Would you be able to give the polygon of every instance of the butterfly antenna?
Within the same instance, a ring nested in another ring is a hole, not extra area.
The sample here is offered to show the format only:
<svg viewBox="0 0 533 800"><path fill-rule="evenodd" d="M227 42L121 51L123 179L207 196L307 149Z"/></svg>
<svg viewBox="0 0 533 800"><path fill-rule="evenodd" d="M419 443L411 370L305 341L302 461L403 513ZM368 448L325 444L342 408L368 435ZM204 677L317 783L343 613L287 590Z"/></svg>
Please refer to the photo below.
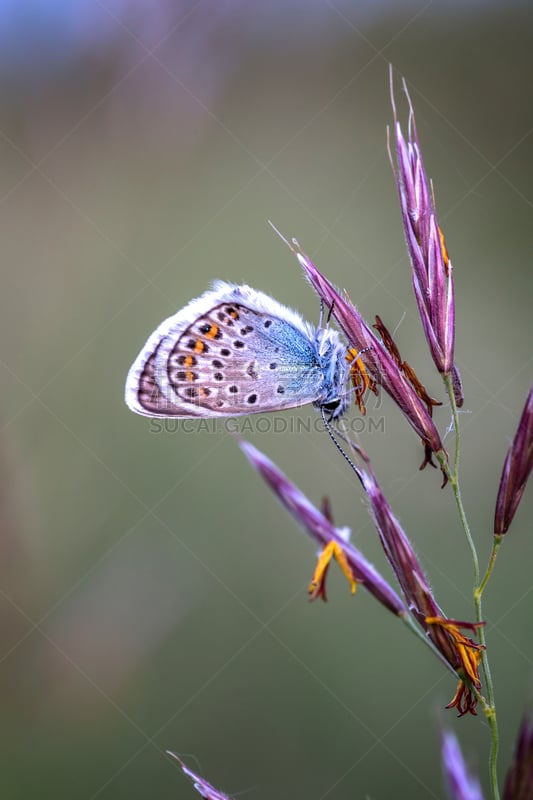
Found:
<svg viewBox="0 0 533 800"><path fill-rule="evenodd" d="M333 299L333 301L330 308L329 309L327 318L326 323L326 327L328 327L331 320L332 315L334 310L335 301Z"/></svg>
<svg viewBox="0 0 533 800"><path fill-rule="evenodd" d="M321 413L324 425L325 428L334 444L338 450L361 481L359 470L354 462L342 447L336 438L333 427L331 425L326 415L325 409L321 407Z"/></svg>

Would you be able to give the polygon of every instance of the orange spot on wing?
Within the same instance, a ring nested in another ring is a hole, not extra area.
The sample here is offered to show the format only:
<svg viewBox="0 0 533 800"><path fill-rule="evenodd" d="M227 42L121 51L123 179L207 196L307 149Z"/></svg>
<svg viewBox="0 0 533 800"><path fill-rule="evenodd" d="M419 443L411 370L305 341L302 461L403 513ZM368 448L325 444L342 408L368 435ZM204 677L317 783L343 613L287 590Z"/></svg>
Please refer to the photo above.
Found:
<svg viewBox="0 0 533 800"><path fill-rule="evenodd" d="M194 351L198 353L203 353L205 350L205 344L199 339L197 339L194 346Z"/></svg>
<svg viewBox="0 0 533 800"><path fill-rule="evenodd" d="M218 326L213 324L206 333L206 337L210 339L214 339L219 333L219 328Z"/></svg>

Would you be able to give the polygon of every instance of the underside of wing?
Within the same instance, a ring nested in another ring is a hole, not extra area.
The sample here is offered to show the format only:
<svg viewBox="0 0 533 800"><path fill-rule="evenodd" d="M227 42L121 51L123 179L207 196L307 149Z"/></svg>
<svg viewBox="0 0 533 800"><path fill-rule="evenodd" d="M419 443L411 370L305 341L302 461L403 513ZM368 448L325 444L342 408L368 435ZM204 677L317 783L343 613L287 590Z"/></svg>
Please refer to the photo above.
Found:
<svg viewBox="0 0 533 800"><path fill-rule="evenodd" d="M157 358L158 350L162 343L162 339L153 349L146 346L136 360L128 375L125 392L125 401L129 408L138 414L150 417L188 417L203 416L193 404L176 404L174 394L162 389L157 380Z"/></svg>
<svg viewBox="0 0 533 800"><path fill-rule="evenodd" d="M178 405L182 403L195 404L201 415L230 416L285 409L312 402L317 398L322 378L312 344L302 333L284 320L238 303L221 303L211 309L185 329L175 341L170 339L161 348L156 359L157 382L166 397L175 397Z"/></svg>
<svg viewBox="0 0 533 800"><path fill-rule="evenodd" d="M162 323L150 338L132 366L126 384L126 403L135 413L157 417L227 417L296 407L316 400L323 380L308 327L298 315L265 295L249 288L217 283L214 289L195 300L175 315Z"/></svg>

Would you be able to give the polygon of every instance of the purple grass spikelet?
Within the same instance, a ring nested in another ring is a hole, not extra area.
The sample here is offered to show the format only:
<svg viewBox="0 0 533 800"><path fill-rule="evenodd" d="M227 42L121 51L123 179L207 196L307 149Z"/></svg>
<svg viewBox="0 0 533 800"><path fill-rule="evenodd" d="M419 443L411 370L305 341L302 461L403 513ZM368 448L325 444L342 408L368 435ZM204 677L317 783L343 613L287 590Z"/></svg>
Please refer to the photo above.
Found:
<svg viewBox="0 0 533 800"><path fill-rule="evenodd" d="M187 767L180 757L170 751L166 752L179 763L184 773L193 783L195 789L204 800L231 800L229 796L217 790L205 780Z"/></svg>
<svg viewBox="0 0 533 800"><path fill-rule="evenodd" d="M449 731L444 731L442 739L442 746L441 750L443 770L446 784L448 789L450 800L483 800L480 784L476 778L470 775L464 760L458 740L453 733Z"/></svg>
<svg viewBox="0 0 533 800"><path fill-rule="evenodd" d="M241 449L252 465L260 474L281 502L310 535L322 548L326 548L331 542L336 542L344 554L356 582L361 584L381 603L396 615L405 617L408 613L405 606L396 593L353 544L346 541L346 537L336 528L322 512L318 510L296 486L259 450L247 442L240 442Z"/></svg>
<svg viewBox="0 0 533 800"><path fill-rule="evenodd" d="M516 744L512 763L506 777L503 795L503 800L530 800L533 796L533 720L530 709L527 709L523 716Z"/></svg>
<svg viewBox="0 0 533 800"><path fill-rule="evenodd" d="M499 487L495 510L494 531L494 536L501 536L507 532L511 524L525 489L533 464L533 385L529 391L528 396L515 435L506 455Z"/></svg>
<svg viewBox="0 0 533 800"><path fill-rule="evenodd" d="M434 362L439 372L445 375L453 374L454 391L456 398L463 398L459 372L454 369L455 310L453 271L441 228L438 223L432 188L425 169L420 147L412 104L404 80L403 85L409 108L408 136L406 141L397 117L391 68L390 77L390 87L394 121L395 159L393 158L389 141L389 154L398 190L402 220L412 271L412 283L424 332Z"/></svg>

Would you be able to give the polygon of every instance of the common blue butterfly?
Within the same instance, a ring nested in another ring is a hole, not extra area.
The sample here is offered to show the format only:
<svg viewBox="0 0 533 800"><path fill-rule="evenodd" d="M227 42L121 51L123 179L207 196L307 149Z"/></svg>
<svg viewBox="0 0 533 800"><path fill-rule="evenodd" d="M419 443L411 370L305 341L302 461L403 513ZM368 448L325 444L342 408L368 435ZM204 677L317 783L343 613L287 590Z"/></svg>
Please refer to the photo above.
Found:
<svg viewBox="0 0 533 800"><path fill-rule="evenodd" d="M265 294L245 285L240 286L217 280L212 288L160 324L145 344L128 373L125 389L125 402L132 411L150 417L226 417L288 409L311 403L331 418L336 418L345 412L350 402L345 386L350 372L346 346L336 330L309 325L296 311L284 306Z"/></svg>

